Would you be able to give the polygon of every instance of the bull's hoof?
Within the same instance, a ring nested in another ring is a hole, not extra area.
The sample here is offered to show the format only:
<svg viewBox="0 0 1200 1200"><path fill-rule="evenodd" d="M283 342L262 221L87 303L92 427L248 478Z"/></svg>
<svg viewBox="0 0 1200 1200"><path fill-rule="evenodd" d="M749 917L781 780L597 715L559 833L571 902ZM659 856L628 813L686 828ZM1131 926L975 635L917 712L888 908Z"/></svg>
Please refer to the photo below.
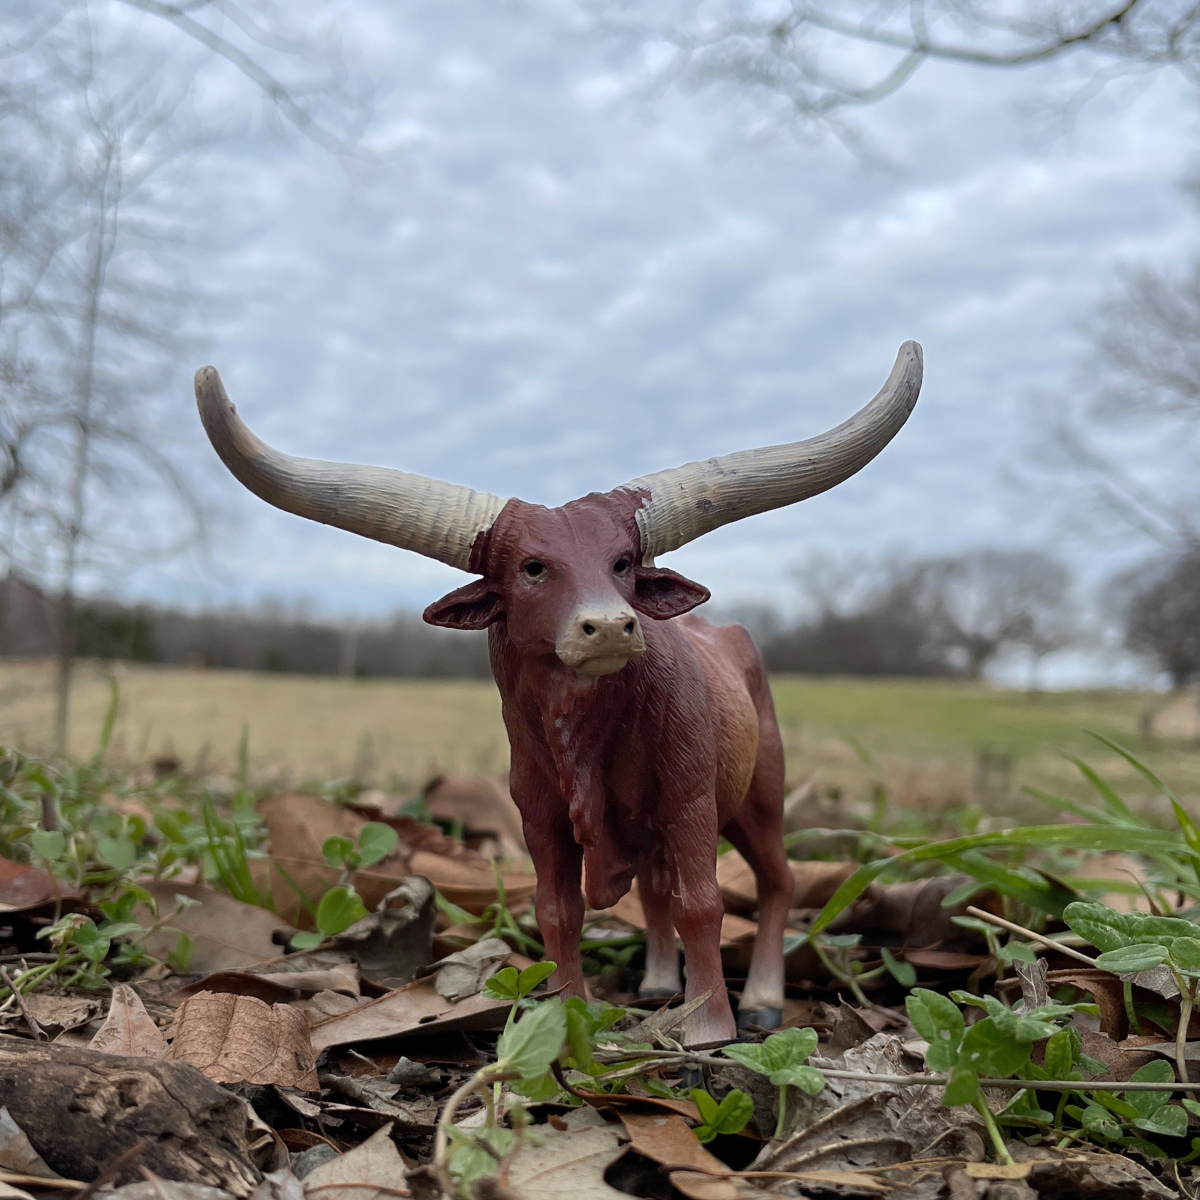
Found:
<svg viewBox="0 0 1200 1200"><path fill-rule="evenodd" d="M649 988L651 989L640 990L637 994L637 999L642 1000L672 999L680 994L678 990L669 988Z"/></svg>
<svg viewBox="0 0 1200 1200"><path fill-rule="evenodd" d="M760 1008L739 1010L737 1018L738 1032L748 1032L751 1026L764 1030L774 1030L779 1028L782 1022L783 1008Z"/></svg>
<svg viewBox="0 0 1200 1200"><path fill-rule="evenodd" d="M698 1065L681 1065L678 1070L678 1078L677 1087L686 1092L696 1088L703 1089L704 1083L703 1068Z"/></svg>

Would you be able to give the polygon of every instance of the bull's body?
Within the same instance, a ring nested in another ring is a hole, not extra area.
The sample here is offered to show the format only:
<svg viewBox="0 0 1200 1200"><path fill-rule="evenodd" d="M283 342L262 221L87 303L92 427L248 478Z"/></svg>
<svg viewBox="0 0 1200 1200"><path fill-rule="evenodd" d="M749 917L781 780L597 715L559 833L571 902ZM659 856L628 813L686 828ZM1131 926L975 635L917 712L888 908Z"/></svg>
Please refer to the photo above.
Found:
<svg viewBox="0 0 1200 1200"><path fill-rule="evenodd" d="M238 418L213 367L196 373L197 398L207 431L223 461L251 490L288 511L428 555L479 577L426 609L425 620L454 629L489 629L491 657L511 744L511 785L538 874L537 915L549 956L559 965L552 982L574 995L584 993L579 944L585 897L598 909L618 901L636 877L649 926L644 994L674 993L679 985L676 931L685 945L688 999L711 993L684 1025L690 1045L732 1037L736 1033L719 962L722 902L715 877L716 843L722 831L753 866L759 885L759 929L740 1012L741 1019L769 1028L780 1020L783 998L782 938L793 885L780 834L784 756L762 661L744 629L715 627L686 614L709 598L707 589L653 563L656 558L723 524L801 500L836 485L870 461L903 425L918 397L922 372L920 347L903 345L888 382L872 402L827 434L803 442L738 453L662 472L549 509L391 470L292 458L262 444Z"/></svg>
<svg viewBox="0 0 1200 1200"><path fill-rule="evenodd" d="M691 615L662 621L642 620L647 652L616 673L591 680L554 661L527 658L513 648L501 623L490 629L490 649L511 745L511 785L538 873L537 914L549 957L560 965L560 983L582 994L579 939L585 903L600 910L620 900L636 877L648 924L647 972L642 994L674 993L679 987L675 930L682 937L688 964L688 992L716 991L688 1028L689 1041L708 1042L734 1034L724 989L719 948L723 905L715 877L717 838L722 832L748 860L759 878L760 932L743 1005L746 1015L782 1008L783 984L781 944L793 886L782 842L783 752L762 660L747 633L738 626L716 628Z"/></svg>

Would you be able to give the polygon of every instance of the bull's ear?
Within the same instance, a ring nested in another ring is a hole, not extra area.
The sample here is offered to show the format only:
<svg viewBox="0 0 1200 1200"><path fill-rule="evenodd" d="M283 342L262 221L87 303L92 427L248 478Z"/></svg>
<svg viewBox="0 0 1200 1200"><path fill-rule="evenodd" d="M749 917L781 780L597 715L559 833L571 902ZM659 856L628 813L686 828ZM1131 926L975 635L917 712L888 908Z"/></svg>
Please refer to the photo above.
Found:
<svg viewBox="0 0 1200 1200"><path fill-rule="evenodd" d="M662 620L683 615L711 598L708 589L669 569L646 567L635 567L636 589L633 604L637 611L652 618Z"/></svg>
<svg viewBox="0 0 1200 1200"><path fill-rule="evenodd" d="M503 615L502 596L494 583L486 579L480 579L452 592L430 605L423 613L423 620L432 625L462 630L483 630Z"/></svg>

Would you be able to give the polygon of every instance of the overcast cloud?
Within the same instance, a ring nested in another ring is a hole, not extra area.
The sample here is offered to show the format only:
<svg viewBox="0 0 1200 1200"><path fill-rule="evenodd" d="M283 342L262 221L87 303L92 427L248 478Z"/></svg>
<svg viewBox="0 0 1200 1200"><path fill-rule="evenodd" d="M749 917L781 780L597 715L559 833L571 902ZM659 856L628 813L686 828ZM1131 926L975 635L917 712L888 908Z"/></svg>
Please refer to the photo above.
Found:
<svg viewBox="0 0 1200 1200"><path fill-rule="evenodd" d="M1054 529L1020 512L1001 477L1028 449L1028 396L1068 386L1083 346L1079 326L1123 262L1181 262L1197 242L1193 208L1178 186L1195 162L1195 103L1184 83L1164 75L1118 113L1100 101L1058 137L1020 106L1038 76L929 67L899 96L860 117L886 167L864 165L833 142L752 136L762 110L718 92L675 92L642 101L612 47L581 37L567 7L474 0L355 0L341 26L379 81L377 117L367 142L377 161L347 170L318 149L295 142L239 145L206 167L196 186L211 190L225 248L205 265L210 284L238 298L212 330L204 358L218 365L241 412L259 435L292 453L391 465L550 505L694 458L811 435L839 421L875 394L904 338L924 343L928 383L911 422L873 465L826 496L713 533L666 561L709 586L720 603L759 598L788 605L795 587L788 570L814 548L947 550L982 543L1045 542ZM190 603L300 597L327 611L368 614L424 605L465 578L452 569L270 510L221 471L190 412L188 457L224 510L211 559L147 571L128 583L134 593Z"/></svg>

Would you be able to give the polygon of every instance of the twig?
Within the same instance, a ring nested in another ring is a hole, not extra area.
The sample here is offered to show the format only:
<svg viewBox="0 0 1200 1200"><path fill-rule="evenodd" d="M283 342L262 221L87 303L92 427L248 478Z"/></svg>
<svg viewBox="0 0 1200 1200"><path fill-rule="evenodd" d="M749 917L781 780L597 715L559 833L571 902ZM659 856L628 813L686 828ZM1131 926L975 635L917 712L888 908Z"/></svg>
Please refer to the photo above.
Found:
<svg viewBox="0 0 1200 1200"><path fill-rule="evenodd" d="M144 1139L139 1139L135 1144L117 1157L93 1180L78 1194L76 1200L87 1200L104 1185L116 1179L124 1169L144 1153L148 1146Z"/></svg>
<svg viewBox="0 0 1200 1200"><path fill-rule="evenodd" d="M9 988L23 1017L37 1041L49 1041L48 1036L45 1031L31 1014L20 991L4 967L0 967L0 977Z"/></svg>
<svg viewBox="0 0 1200 1200"><path fill-rule="evenodd" d="M342 1182L313 1185L307 1185L304 1190L306 1195L320 1191L347 1188L353 1188L368 1189L389 1195L404 1197L409 1197L413 1194L409 1190L372 1183L360 1182Z"/></svg>
<svg viewBox="0 0 1200 1200"><path fill-rule="evenodd" d="M976 918L1018 934L1081 961L1092 968L1096 968L1096 961L1082 953L1042 935L973 906L967 906L965 911Z"/></svg>
<svg viewBox="0 0 1200 1200"><path fill-rule="evenodd" d="M10 1171L0 1170L0 1183L10 1184L25 1187L39 1187L57 1190L73 1189L81 1191L88 1186L85 1182L53 1177L34 1176Z"/></svg>

